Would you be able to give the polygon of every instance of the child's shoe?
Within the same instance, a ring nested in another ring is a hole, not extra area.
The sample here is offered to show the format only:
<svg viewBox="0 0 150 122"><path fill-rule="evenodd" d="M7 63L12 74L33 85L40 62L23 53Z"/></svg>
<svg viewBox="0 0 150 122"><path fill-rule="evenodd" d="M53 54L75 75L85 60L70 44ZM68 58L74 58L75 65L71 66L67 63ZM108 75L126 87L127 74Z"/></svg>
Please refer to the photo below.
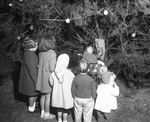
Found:
<svg viewBox="0 0 150 122"><path fill-rule="evenodd" d="M44 120L52 119L55 118L55 115L51 114L48 112L46 112L44 116Z"/></svg>
<svg viewBox="0 0 150 122"><path fill-rule="evenodd" d="M28 111L29 113L33 113L35 109L35 107L34 106L30 107L32 106L28 106Z"/></svg>
<svg viewBox="0 0 150 122"><path fill-rule="evenodd" d="M51 118L51 119L55 118L55 115L54 114L50 114Z"/></svg>
<svg viewBox="0 0 150 122"><path fill-rule="evenodd" d="M45 112L44 116L44 120L52 119L51 118L51 116L49 112Z"/></svg>

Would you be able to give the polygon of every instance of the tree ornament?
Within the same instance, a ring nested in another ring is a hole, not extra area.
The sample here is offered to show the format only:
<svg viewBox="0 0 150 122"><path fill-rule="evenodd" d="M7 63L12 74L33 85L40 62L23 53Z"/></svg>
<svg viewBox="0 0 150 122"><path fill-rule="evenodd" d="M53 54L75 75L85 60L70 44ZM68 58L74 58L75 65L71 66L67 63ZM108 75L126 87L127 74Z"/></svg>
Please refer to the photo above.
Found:
<svg viewBox="0 0 150 122"><path fill-rule="evenodd" d="M104 13L104 15L108 15L108 12L105 8Z"/></svg>
<svg viewBox="0 0 150 122"><path fill-rule="evenodd" d="M22 38L19 36L16 38L19 40Z"/></svg>
<svg viewBox="0 0 150 122"><path fill-rule="evenodd" d="M30 30L33 30L34 28L32 24L30 27Z"/></svg>
<svg viewBox="0 0 150 122"><path fill-rule="evenodd" d="M66 20L66 23L70 23L70 19L68 17Z"/></svg>
<svg viewBox="0 0 150 122"><path fill-rule="evenodd" d="M135 31L132 35L132 37L135 37L136 35Z"/></svg>
<svg viewBox="0 0 150 122"><path fill-rule="evenodd" d="M9 3L9 6L12 7L14 5L11 3Z"/></svg>

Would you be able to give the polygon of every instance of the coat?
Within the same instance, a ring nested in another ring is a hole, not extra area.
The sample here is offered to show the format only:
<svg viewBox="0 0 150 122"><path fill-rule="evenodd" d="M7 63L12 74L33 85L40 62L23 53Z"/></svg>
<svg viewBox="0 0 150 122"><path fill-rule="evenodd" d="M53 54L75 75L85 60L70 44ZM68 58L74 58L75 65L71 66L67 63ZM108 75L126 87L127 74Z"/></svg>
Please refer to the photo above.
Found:
<svg viewBox="0 0 150 122"><path fill-rule="evenodd" d="M112 87L112 86L108 84L103 84L103 83L99 85L97 89L97 96L95 104L95 109L105 113L110 113L112 109L113 110L116 110L117 108L117 98L116 98L119 94L119 88L116 84L115 87Z"/></svg>
<svg viewBox="0 0 150 122"><path fill-rule="evenodd" d="M94 64L98 63L98 61L95 55L93 54L91 54L86 51L85 51L83 55L83 59L87 60L89 63Z"/></svg>
<svg viewBox="0 0 150 122"><path fill-rule="evenodd" d="M55 72L56 72L53 78L54 82L53 84L52 99L52 106L55 107L60 108L69 109L73 107L73 98L71 93L71 89L73 78L75 77L73 73L68 69L67 68L69 61L69 56L67 54L63 54L59 56L57 62Z"/></svg>
<svg viewBox="0 0 150 122"><path fill-rule="evenodd" d="M33 51L26 50L23 55L22 63L21 68L19 83L19 92L25 95L32 96L39 94L35 91L35 87L37 79L37 70L38 58L35 52Z"/></svg>
<svg viewBox="0 0 150 122"><path fill-rule="evenodd" d="M42 93L50 93L52 89L51 85L50 87L49 79L51 72L55 69L56 59L56 54L54 50L50 50L45 52L41 52L39 53L39 57L38 72L37 81L36 90L41 92Z"/></svg>

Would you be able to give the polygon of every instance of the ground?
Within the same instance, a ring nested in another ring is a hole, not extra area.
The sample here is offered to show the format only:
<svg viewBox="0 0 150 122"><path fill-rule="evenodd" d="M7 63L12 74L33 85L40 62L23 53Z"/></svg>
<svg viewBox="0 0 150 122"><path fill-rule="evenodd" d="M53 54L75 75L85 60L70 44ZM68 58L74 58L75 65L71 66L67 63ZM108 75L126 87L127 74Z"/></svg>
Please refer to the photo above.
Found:
<svg viewBox="0 0 150 122"><path fill-rule="evenodd" d="M117 81L116 81L120 88L120 94L118 98L118 107L117 111L114 112L113 121L111 122L149 122L150 118L150 90L149 88L133 89L126 88L122 81L118 79ZM15 86L14 85L15 81L13 81L10 79L8 79L8 80L4 85L0 86L0 122L57 122L56 119L51 120L47 120L45 121L40 119L40 114L29 114L27 111L26 103L25 102L20 100L16 97L17 95L17 91ZM72 116L70 113L68 120L68 122L73 122ZM96 122L95 115L95 113L93 117L93 122Z"/></svg>

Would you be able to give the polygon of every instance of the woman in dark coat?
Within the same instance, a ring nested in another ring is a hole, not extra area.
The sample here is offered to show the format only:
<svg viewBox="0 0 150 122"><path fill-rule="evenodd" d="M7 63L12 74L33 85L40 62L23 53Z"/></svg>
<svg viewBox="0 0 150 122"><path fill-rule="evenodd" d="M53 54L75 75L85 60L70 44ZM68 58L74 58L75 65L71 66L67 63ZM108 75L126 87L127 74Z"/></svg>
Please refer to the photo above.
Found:
<svg viewBox="0 0 150 122"><path fill-rule="evenodd" d="M22 62L21 70L20 74L19 87L19 92L29 97L29 102L28 111L30 112L34 112L35 108L36 99L38 94L39 93L35 91L35 89L37 78L37 70L38 58L35 52L36 51L38 46L37 45L38 43L36 42L36 38L32 36L29 36L25 38L22 43L24 50L24 52Z"/></svg>

